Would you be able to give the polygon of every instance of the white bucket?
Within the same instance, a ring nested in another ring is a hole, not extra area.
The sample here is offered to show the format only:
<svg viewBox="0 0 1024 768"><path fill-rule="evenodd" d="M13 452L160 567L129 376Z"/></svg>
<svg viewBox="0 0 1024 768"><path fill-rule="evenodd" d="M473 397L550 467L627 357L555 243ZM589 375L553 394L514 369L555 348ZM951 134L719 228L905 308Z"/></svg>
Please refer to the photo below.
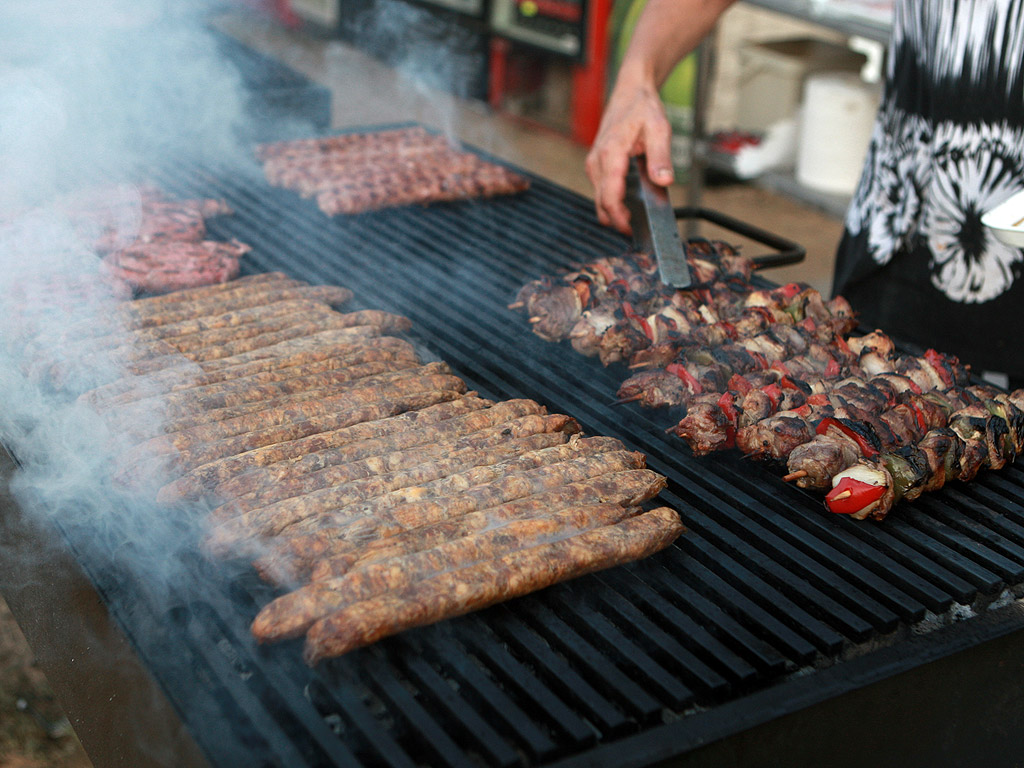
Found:
<svg viewBox="0 0 1024 768"><path fill-rule="evenodd" d="M824 192L850 195L855 189L862 169L880 98L880 87L863 82L857 75L845 73L822 73L809 76L805 83L800 122L796 169L796 179L806 186Z"/></svg>

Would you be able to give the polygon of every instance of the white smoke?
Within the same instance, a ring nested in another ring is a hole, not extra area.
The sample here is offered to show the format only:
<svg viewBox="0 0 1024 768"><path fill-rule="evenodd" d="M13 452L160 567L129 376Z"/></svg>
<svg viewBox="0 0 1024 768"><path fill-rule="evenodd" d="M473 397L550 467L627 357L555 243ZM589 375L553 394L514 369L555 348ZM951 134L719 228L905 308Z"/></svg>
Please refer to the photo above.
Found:
<svg viewBox="0 0 1024 768"><path fill-rule="evenodd" d="M0 438L21 465L11 485L23 509L54 516L64 528L79 526L123 539L146 561L146 571L170 581L171 548L166 540L167 511L127 496L110 482L113 459L124 447L124 437L99 414L75 399L80 390L123 374L117 363L101 354L82 355L79 347L100 329L116 332L117 307L125 297L107 283L94 248L100 222L80 214L83 207L104 207L103 234L130 243L139 225L140 188L159 183L161 171L182 163L248 172L252 149L237 140L248 119L242 79L234 64L222 58L216 37L206 26L207 3L190 0L6 0L0 4L0 404Z"/></svg>
<svg viewBox="0 0 1024 768"><path fill-rule="evenodd" d="M404 99L414 106L414 119L441 130L453 141L457 136L459 113L458 100L482 96L481 78L486 78L486 58L478 32L459 22L452 15L441 15L430 9L399 0L375 0L372 6L355 19L352 24L359 47L389 65L398 73L401 86L408 91Z"/></svg>

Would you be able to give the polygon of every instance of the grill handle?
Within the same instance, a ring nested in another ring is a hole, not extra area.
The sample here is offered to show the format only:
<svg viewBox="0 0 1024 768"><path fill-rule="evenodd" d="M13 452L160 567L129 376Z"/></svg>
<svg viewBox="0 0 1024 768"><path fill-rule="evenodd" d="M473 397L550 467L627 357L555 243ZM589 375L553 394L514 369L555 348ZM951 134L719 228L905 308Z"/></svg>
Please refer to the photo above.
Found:
<svg viewBox="0 0 1024 768"><path fill-rule="evenodd" d="M729 231L774 249L777 252L753 257L751 260L755 269L761 269L788 265L798 263L804 260L807 251L804 247L794 242L718 211L702 207L683 206L674 208L676 219L702 219L717 225Z"/></svg>

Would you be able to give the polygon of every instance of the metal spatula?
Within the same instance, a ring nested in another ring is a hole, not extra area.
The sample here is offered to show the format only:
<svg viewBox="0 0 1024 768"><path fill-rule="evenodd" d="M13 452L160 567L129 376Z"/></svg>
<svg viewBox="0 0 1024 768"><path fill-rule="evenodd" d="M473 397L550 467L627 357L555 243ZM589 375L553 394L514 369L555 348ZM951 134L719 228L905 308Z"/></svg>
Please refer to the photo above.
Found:
<svg viewBox="0 0 1024 768"><path fill-rule="evenodd" d="M653 255L658 264L661 280L668 285L678 288L690 287L692 281L682 244L676 218L665 187L657 185L651 180L647 171L645 157L631 158L626 180L626 193L625 202L630 211L634 244L637 249Z"/></svg>

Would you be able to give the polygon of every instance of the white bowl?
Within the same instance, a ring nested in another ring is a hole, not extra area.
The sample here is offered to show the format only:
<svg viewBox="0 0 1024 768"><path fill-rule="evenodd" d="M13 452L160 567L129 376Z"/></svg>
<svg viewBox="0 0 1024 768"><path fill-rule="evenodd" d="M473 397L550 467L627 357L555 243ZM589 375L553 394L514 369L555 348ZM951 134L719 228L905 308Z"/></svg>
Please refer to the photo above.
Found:
<svg viewBox="0 0 1024 768"><path fill-rule="evenodd" d="M1019 192L982 216L982 224L992 231L995 237L1006 244L1015 247L1024 248L1024 192Z"/></svg>

